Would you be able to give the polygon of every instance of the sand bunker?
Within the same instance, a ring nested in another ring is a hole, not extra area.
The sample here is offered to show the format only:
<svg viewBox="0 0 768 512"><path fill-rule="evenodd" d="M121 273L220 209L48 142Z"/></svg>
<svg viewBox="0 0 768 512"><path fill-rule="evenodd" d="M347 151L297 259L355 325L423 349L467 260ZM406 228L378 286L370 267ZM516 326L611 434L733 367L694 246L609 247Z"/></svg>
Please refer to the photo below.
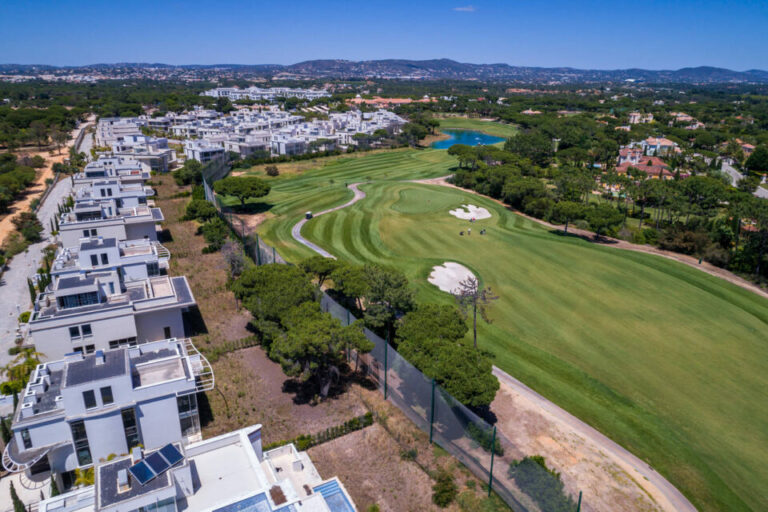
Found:
<svg viewBox="0 0 768 512"><path fill-rule="evenodd" d="M449 213L454 216L461 219L467 220L476 219L476 220L489 218L492 216L487 209L473 205L469 204L467 205L461 205L462 207L454 210L450 210Z"/></svg>
<svg viewBox="0 0 768 512"><path fill-rule="evenodd" d="M428 279L430 283L436 286L441 290L452 294L459 287L459 283L469 277L474 277L474 275L469 269L462 265L454 262L445 262L444 264L433 267L433 270Z"/></svg>

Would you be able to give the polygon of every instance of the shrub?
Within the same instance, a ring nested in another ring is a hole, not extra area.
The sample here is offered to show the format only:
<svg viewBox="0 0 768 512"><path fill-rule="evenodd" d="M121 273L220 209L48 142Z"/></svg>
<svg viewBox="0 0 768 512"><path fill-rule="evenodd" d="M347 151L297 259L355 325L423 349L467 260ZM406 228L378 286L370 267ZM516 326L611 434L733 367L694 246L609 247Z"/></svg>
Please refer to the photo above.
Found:
<svg viewBox="0 0 768 512"><path fill-rule="evenodd" d="M213 204L203 199L192 199L187 205L184 220L197 220L203 222L211 219L217 215L217 209Z"/></svg>
<svg viewBox="0 0 768 512"><path fill-rule="evenodd" d="M439 507L444 508L451 504L455 499L458 494L458 489L454 481L454 477L449 471L442 467L437 476L436 481L432 488L433 492L432 501Z"/></svg>
<svg viewBox="0 0 768 512"><path fill-rule="evenodd" d="M277 166L275 165L267 165L265 169L267 175L273 177L275 177L279 175L279 170Z"/></svg>
<svg viewBox="0 0 768 512"><path fill-rule="evenodd" d="M491 445L493 442L493 449L496 455L504 456L504 451L497 437L494 441L492 428L484 429L476 424L470 422L467 426L466 431L468 436L476 442L481 447L486 451L490 453L491 449Z"/></svg>
<svg viewBox="0 0 768 512"><path fill-rule="evenodd" d="M218 217L216 217L201 226L200 231L208 245L208 246L203 249L204 254L219 251L229 237L229 229L225 222Z"/></svg>
<svg viewBox="0 0 768 512"><path fill-rule="evenodd" d="M539 456L531 456L514 462L510 465L508 473L510 477L514 479L518 487L538 504L540 509L550 512L572 512L576 507L576 503L563 492L564 486L557 472L548 468L543 457Z"/></svg>
<svg viewBox="0 0 768 512"><path fill-rule="evenodd" d="M28 322L31 315L31 311L26 311L24 312L23 312L19 315L18 320L21 323L26 323Z"/></svg>

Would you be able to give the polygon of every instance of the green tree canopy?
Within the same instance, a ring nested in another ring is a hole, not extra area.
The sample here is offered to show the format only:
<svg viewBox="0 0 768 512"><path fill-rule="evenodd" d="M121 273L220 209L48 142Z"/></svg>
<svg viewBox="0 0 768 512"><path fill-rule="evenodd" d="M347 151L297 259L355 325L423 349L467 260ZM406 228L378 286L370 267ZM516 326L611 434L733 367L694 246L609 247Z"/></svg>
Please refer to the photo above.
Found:
<svg viewBox="0 0 768 512"><path fill-rule="evenodd" d="M618 210L611 206L606 204L600 204L587 210L586 214L586 218L589 223L591 228L595 231L598 237L606 231L617 227L623 222L624 218L623 214Z"/></svg>
<svg viewBox="0 0 768 512"><path fill-rule="evenodd" d="M269 350L270 357L280 363L285 373L304 382L315 380L321 396L326 397L333 381L340 374L339 369L344 361L344 350L352 349L364 354L371 351L374 345L365 336L359 324L344 326L329 314L322 311L319 304L315 302L306 302L291 309L284 315L283 322L286 332L272 341Z"/></svg>
<svg viewBox="0 0 768 512"><path fill-rule="evenodd" d="M746 169L755 173L768 173L768 146L762 145L757 147L747 159L745 163Z"/></svg>
<svg viewBox="0 0 768 512"><path fill-rule="evenodd" d="M237 197L240 201L243 206L247 200L262 197L268 194L270 190L270 185L265 181L260 178L251 176L244 176L242 177L228 177L214 183L214 190L219 194Z"/></svg>
<svg viewBox="0 0 768 512"><path fill-rule="evenodd" d="M309 276L298 267L276 264L248 267L233 284L232 288L235 294L243 303L248 310L259 320L279 321L290 309L314 298L314 288Z"/></svg>
<svg viewBox="0 0 768 512"><path fill-rule="evenodd" d="M403 316L397 328L397 338L399 342L406 339L416 341L424 339L435 339L450 342L455 342L464 338L468 330L466 323L461 313L456 307L448 305L422 304Z"/></svg>
<svg viewBox="0 0 768 512"><path fill-rule="evenodd" d="M325 281L339 265L338 260L317 255L304 260L299 265L304 271L315 276L318 280L318 286L322 286Z"/></svg>
<svg viewBox="0 0 768 512"><path fill-rule="evenodd" d="M499 382L492 373L492 363L483 353L463 343L445 341L437 339L423 339L419 340L405 339L398 346L399 353L427 376L436 380L446 391L463 404L472 407L486 407L492 402L499 387Z"/></svg>

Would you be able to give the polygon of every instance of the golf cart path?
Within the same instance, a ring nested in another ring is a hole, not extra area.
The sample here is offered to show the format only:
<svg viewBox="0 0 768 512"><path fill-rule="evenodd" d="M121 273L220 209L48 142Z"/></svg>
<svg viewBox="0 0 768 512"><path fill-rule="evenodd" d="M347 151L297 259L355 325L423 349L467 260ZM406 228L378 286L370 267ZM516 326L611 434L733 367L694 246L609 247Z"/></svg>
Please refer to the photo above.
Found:
<svg viewBox="0 0 768 512"><path fill-rule="evenodd" d="M309 219L303 218L293 226L291 233L293 238L300 243L316 252L322 256L328 258L335 259L337 258L317 245L304 238L301 234L301 230L303 226ZM350 201L339 206L328 209L315 214L313 214L313 218L345 208L365 198L366 194L357 187L362 183L349 184L347 188L353 191L354 195Z"/></svg>
<svg viewBox="0 0 768 512"><path fill-rule="evenodd" d="M645 462L595 429L558 406L494 365L493 374L500 380L501 389L492 407L502 409L506 408L499 402L505 402L525 409L532 408L550 428L554 428L556 440L573 439L583 448L579 463L598 460L600 465L615 465L628 475L632 481L646 493L662 511L695 512L695 508L681 492ZM603 508L597 503L599 497L593 494L595 490L588 487L585 491L586 501L592 500L597 509ZM605 482L601 489L605 491L612 482ZM500 416L500 426L504 428L505 418ZM569 472L567 468L561 468L565 478ZM504 429L508 436L514 429ZM578 483L589 485L587 480ZM592 484L599 483L593 479ZM617 509L624 508L617 505Z"/></svg>
<svg viewBox="0 0 768 512"><path fill-rule="evenodd" d="M640 245L603 235L600 240L596 240L592 232L569 226L568 233L578 236L587 241L608 247L652 254L676 261L729 282L763 297L768 299L768 291L763 289L731 272L704 261L699 263L697 258L682 254L664 250L648 245ZM409 181L415 183L437 185L452 188L483 197L500 205L518 215L552 229L563 230L563 225L556 225L528 215L513 208L499 200L495 199L472 190L459 187L446 181L453 175L448 175L443 177Z"/></svg>

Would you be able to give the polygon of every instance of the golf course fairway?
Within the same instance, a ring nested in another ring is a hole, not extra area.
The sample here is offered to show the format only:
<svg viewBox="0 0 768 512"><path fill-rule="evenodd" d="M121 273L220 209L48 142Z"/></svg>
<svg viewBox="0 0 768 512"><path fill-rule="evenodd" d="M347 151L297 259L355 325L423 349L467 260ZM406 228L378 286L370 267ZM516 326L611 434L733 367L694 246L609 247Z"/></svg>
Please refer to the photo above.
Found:
<svg viewBox="0 0 768 512"><path fill-rule="evenodd" d="M421 301L452 303L452 297L426 282L432 267L451 260L467 267L500 297L489 309L492 324L479 324L479 347L492 355L495 364L598 429L652 465L682 491L701 510L768 510L768 409L765 405L768 391L768 301L748 291L682 264L653 255L614 249L556 233L510 211L495 202L461 190L407 181L447 175L457 163L443 150L399 150L362 157L338 159L325 166L300 174L271 179L272 191L262 202L269 212L258 233L287 259L295 262L314 253L291 238L290 229L307 210L320 211L351 199L347 183L360 183L367 197L347 208L310 220L303 228L302 235L341 259L357 263L376 262L399 268L407 274ZM492 217L471 224L447 213L465 203L487 208ZM458 235L471 226L472 236Z"/></svg>

